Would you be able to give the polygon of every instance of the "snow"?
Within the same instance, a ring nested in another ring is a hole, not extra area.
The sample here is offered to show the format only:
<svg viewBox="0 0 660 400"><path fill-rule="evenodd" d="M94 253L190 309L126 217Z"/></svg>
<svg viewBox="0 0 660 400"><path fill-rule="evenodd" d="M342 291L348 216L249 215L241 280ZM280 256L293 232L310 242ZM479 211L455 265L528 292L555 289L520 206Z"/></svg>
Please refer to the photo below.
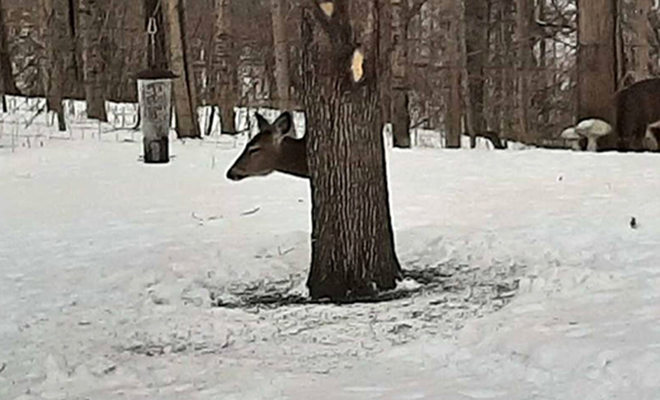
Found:
<svg viewBox="0 0 660 400"><path fill-rule="evenodd" d="M307 181L278 174L236 183L227 181L223 174L241 150L242 139L215 137L202 141L172 141L172 163L158 166L142 164L139 135L129 131L108 131L99 138L92 123L83 139L81 121L60 139L47 125L20 126L21 135L12 152L7 133L16 130L7 117L0 160L0 399L310 399L660 399L660 207L656 194L660 175L655 154L601 154L544 150L506 151L415 149L388 152L392 212L398 253L405 270L414 272L396 290L408 295L388 302L347 305L293 303L282 307L244 305L245 293L304 296L309 257L310 203ZM436 286L424 284L422 277L434 275ZM632 216L639 222L635 230L629 224Z"/></svg>

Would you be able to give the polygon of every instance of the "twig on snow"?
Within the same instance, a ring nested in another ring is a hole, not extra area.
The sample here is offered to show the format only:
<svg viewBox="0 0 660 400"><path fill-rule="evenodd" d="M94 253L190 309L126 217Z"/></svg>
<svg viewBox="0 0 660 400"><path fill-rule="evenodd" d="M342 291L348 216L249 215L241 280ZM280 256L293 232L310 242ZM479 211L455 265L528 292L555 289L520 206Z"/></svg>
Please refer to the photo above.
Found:
<svg viewBox="0 0 660 400"><path fill-rule="evenodd" d="M239 215L243 216L246 216L256 214L259 210L260 212L260 207L256 207L255 209L249 210L244 212Z"/></svg>

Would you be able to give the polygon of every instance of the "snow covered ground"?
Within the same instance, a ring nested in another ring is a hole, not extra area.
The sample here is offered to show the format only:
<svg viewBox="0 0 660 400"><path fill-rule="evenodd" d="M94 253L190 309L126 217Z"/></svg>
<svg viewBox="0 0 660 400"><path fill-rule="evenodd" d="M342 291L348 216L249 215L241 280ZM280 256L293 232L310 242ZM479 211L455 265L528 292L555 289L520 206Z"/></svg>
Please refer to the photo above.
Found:
<svg viewBox="0 0 660 400"><path fill-rule="evenodd" d="M152 167L140 163L141 144L121 141L135 134L119 130L98 140L74 130L69 140L39 139L43 146L22 138L12 153L5 136L0 153L0 399L461 399L659 399L660 390L660 158L652 154L600 154L535 150L498 152L430 150L388 151L391 198L398 253L405 269L442 275L444 286L415 291L421 282L405 281L401 290L411 289L413 295L386 303L348 305L298 304L283 306L215 307L220 301L236 305L245 293L303 294L309 256L310 205L307 182L279 174L233 184L223 174L241 149L229 138L172 143L173 162ZM631 216L637 220L636 230L630 227Z"/></svg>

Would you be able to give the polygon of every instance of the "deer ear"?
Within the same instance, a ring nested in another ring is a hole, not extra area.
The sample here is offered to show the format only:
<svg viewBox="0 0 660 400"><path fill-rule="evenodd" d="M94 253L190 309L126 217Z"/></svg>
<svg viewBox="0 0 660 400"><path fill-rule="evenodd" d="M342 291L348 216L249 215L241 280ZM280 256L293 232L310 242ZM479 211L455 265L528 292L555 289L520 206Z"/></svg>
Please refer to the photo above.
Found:
<svg viewBox="0 0 660 400"><path fill-rule="evenodd" d="M256 112L255 113L255 118L256 116L259 131L262 131L266 129L270 126L269 122L260 114Z"/></svg>
<svg viewBox="0 0 660 400"><path fill-rule="evenodd" d="M278 133L285 135L291 131L293 124L292 115L288 112L284 112L276 119L273 125Z"/></svg>

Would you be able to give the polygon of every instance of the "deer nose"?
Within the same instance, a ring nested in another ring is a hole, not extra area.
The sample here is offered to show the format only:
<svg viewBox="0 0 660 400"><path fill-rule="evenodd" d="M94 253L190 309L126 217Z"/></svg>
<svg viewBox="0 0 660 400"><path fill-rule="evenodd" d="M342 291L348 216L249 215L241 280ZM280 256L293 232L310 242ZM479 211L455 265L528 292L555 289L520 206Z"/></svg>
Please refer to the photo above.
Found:
<svg viewBox="0 0 660 400"><path fill-rule="evenodd" d="M235 181L241 180L245 177L238 173L237 173L233 168L228 170L226 175L227 179Z"/></svg>

